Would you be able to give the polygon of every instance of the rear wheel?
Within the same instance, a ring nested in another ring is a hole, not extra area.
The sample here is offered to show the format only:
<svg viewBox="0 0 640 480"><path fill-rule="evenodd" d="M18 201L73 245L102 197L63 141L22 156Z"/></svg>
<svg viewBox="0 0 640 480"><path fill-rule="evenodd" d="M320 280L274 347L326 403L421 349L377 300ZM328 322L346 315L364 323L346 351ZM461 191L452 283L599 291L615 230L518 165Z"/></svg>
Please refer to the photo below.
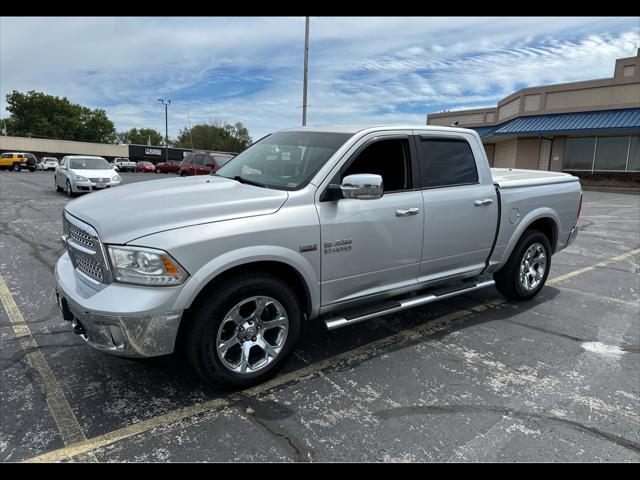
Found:
<svg viewBox="0 0 640 480"><path fill-rule="evenodd" d="M199 375L209 383L224 389L242 389L262 382L276 373L293 350L299 335L302 313L298 299L289 286L277 277L265 273L242 274L221 284L196 307L186 333L185 350L190 363Z"/></svg>
<svg viewBox="0 0 640 480"><path fill-rule="evenodd" d="M543 233L537 230L526 231L516 245L509 259L503 268L494 274L497 289L508 298L521 301L530 299L537 295L544 285L548 276L551 263L551 247L548 239Z"/></svg>

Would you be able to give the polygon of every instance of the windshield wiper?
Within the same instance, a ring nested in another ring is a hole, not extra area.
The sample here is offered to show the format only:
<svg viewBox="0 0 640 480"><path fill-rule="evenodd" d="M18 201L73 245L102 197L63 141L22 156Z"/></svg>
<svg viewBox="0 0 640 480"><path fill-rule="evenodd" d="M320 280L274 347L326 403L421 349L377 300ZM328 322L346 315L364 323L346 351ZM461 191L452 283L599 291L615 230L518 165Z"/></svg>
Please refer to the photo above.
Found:
<svg viewBox="0 0 640 480"><path fill-rule="evenodd" d="M241 183L247 184L264 188L269 188L266 184L251 180L238 175L237 175L233 177L233 179Z"/></svg>

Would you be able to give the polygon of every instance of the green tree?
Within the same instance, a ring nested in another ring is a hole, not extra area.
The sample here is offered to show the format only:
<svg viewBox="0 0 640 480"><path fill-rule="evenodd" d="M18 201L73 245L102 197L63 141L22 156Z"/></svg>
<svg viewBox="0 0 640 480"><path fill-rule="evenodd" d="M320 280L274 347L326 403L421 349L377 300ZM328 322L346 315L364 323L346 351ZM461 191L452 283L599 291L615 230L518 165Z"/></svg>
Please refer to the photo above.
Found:
<svg viewBox="0 0 640 480"><path fill-rule="evenodd" d="M61 98L40 92L30 91L25 94L15 90L6 96L7 104L7 109L11 114L8 123L8 134L19 136L28 136L102 143L112 143L116 141L116 132L114 124L108 117L104 109L93 109L72 103L65 97Z"/></svg>
<svg viewBox="0 0 640 480"><path fill-rule="evenodd" d="M208 123L195 125L190 129L186 128L181 130L175 145L176 147L185 148L192 148L192 139L193 141L193 148L197 149L236 152L240 152L249 146L253 142L247 129L239 122L234 124L230 124L223 122L215 121Z"/></svg>
<svg viewBox="0 0 640 480"><path fill-rule="evenodd" d="M150 138L151 145L157 146L160 145L164 145L164 136L156 130L151 128L133 128L127 131L118 133L118 140L122 143L129 142L133 144L143 145L147 145Z"/></svg>

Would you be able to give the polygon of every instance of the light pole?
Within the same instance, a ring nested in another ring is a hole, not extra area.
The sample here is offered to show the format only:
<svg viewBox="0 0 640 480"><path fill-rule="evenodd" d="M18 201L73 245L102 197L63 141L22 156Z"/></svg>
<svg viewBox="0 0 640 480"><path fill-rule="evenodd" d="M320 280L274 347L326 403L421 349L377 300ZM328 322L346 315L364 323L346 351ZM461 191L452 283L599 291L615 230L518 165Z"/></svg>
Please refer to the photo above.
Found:
<svg viewBox="0 0 640 480"><path fill-rule="evenodd" d="M302 126L306 126L307 108L307 89L308 67L308 54L309 32L309 17L307 16L305 20L305 37L304 60L304 75L303 98L303 105L302 122Z"/></svg>
<svg viewBox="0 0 640 480"><path fill-rule="evenodd" d="M169 160L168 157L168 106L171 102L171 100L166 100L166 104L164 99L158 99L165 107L165 144L166 150L165 161L167 164Z"/></svg>

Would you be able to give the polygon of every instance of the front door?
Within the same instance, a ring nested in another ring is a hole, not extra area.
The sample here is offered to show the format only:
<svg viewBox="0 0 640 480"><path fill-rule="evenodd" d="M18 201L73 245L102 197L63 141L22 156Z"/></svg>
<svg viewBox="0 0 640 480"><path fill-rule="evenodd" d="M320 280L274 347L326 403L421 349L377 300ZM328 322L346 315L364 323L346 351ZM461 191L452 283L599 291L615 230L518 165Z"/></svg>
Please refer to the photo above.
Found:
<svg viewBox="0 0 640 480"><path fill-rule="evenodd" d="M413 189L414 182L412 152L408 134L396 134L366 137L357 149L334 176L331 183L339 185L345 176L357 173L366 173L382 175L384 192L381 198L372 200L344 199L329 201L319 201L317 205L321 228L321 300L324 307L415 285L420 264L423 229L423 204L420 189Z"/></svg>

